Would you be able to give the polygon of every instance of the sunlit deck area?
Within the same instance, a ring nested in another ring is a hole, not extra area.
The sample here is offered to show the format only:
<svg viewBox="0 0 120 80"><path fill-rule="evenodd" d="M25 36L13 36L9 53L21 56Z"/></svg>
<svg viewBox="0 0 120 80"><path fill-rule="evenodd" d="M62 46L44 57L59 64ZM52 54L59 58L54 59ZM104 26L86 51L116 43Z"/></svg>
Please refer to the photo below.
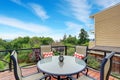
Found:
<svg viewBox="0 0 120 80"><path fill-rule="evenodd" d="M11 71L3 71L5 72L0 72L0 80L15 80L13 71L9 72ZM26 68L22 69L22 72L23 76L29 75L29 74L37 72L37 69L35 65L34 67ZM88 75L92 76L93 77L98 80L99 80L99 75L100 77L99 73L100 72L89 68ZM120 80L114 77L110 76L109 79L110 80ZM52 80L57 80L53 78L52 78ZM75 77L76 77L76 76L75 75Z"/></svg>

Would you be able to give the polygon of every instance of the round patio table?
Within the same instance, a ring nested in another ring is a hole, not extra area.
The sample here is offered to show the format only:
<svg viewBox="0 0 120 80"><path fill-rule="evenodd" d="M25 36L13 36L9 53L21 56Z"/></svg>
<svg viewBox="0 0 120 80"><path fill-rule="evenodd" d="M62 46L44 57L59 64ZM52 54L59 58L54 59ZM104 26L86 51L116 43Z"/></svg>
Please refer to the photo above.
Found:
<svg viewBox="0 0 120 80"><path fill-rule="evenodd" d="M60 76L70 76L78 73L82 71L86 68L86 64L84 60L79 59L72 56L64 56L64 61L62 62L60 62L58 58L60 57L58 56L53 56L51 57L45 58L39 61L38 61L37 65L38 69L44 73L51 75L57 76L58 80L60 79Z"/></svg>

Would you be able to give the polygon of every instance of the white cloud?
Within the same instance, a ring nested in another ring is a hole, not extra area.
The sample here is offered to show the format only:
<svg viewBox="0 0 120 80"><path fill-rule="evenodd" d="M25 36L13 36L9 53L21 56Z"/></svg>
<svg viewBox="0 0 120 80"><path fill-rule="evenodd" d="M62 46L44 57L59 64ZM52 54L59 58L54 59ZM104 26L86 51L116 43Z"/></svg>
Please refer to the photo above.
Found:
<svg viewBox="0 0 120 80"><path fill-rule="evenodd" d="M36 33L40 33L50 31L50 29L49 28L45 26L32 23L29 23L18 20L17 19L4 16L0 16L0 24L6 25L11 27L15 27L21 29L29 31Z"/></svg>
<svg viewBox="0 0 120 80"><path fill-rule="evenodd" d="M16 31L17 32L13 32L9 31L11 32L8 31L7 33L2 31L1 33L0 31L0 38L5 39L14 39L18 37L23 37L27 36L31 37L35 36L42 37L42 36L46 37L50 37L54 39L56 41L58 41L64 37L62 36L66 33L68 33L71 31L64 29L66 30L57 30L53 29L53 30L45 26L32 23L29 23L18 20L17 19L4 16L0 16L0 25L5 25L11 28L11 27L21 29L26 30L26 31L22 31L22 30L18 32ZM29 32L25 32L27 31L31 31ZM34 33L31 33L32 32Z"/></svg>
<svg viewBox="0 0 120 80"><path fill-rule="evenodd" d="M118 3L120 3L120 0L95 0L95 3L100 6L104 8L107 8L114 5Z"/></svg>
<svg viewBox="0 0 120 80"><path fill-rule="evenodd" d="M43 20L45 20L49 18L49 15L48 17L47 13L44 8L40 5L33 3L24 4L21 0L10 0L13 2L26 8L33 12L33 13Z"/></svg>
<svg viewBox="0 0 120 80"><path fill-rule="evenodd" d="M22 0L10 0L13 2L26 8L27 8L27 4L26 6L25 4L20 1Z"/></svg>
<svg viewBox="0 0 120 80"><path fill-rule="evenodd" d="M82 28L84 27L82 25L71 22L67 22L64 24L66 24L69 30L73 30L78 31Z"/></svg>
<svg viewBox="0 0 120 80"><path fill-rule="evenodd" d="M22 4L21 1L22 0L10 0L13 2L20 5Z"/></svg>
<svg viewBox="0 0 120 80"><path fill-rule="evenodd" d="M67 29L65 33L65 34L74 36L78 36L78 35L80 31L82 27L83 29L83 25L82 25L72 22L69 21L65 23L67 27Z"/></svg>
<svg viewBox="0 0 120 80"><path fill-rule="evenodd" d="M87 1L88 0L65 0L65 3L64 5L66 6L63 7L67 9L66 10L66 11L65 10L65 9L62 8L63 11L64 9L64 11L61 12L65 12L69 12L68 15L71 14L72 17L84 23L89 23L90 9L90 7ZM68 5L67 6L65 4L66 4L66 1ZM63 4L63 3L62 2L62 4Z"/></svg>
<svg viewBox="0 0 120 80"><path fill-rule="evenodd" d="M50 17L46 14L48 13L43 9L43 7L39 5L34 3L31 3L29 4L33 11L34 13L35 11L35 14L39 16L42 20L48 19Z"/></svg>

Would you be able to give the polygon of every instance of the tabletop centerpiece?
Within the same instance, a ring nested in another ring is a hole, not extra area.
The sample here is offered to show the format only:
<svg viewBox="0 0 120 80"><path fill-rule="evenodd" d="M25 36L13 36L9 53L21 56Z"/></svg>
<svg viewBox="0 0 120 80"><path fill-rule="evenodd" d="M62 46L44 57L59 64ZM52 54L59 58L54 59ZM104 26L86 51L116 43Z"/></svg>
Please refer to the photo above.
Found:
<svg viewBox="0 0 120 80"><path fill-rule="evenodd" d="M64 61L64 57L62 53L60 53L59 57L59 61L62 62Z"/></svg>
<svg viewBox="0 0 120 80"><path fill-rule="evenodd" d="M60 62L63 62L64 60L63 51L65 50L62 48L60 48L58 49L59 53L59 57L58 58Z"/></svg>

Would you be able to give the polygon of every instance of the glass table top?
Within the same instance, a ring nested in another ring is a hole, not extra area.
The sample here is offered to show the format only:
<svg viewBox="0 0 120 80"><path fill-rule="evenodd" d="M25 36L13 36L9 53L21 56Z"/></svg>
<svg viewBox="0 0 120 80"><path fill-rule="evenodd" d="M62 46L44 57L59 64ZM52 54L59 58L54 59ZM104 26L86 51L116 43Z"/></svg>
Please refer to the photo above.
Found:
<svg viewBox="0 0 120 80"><path fill-rule="evenodd" d="M70 75L75 74L80 72L86 68L86 63L82 60L79 59L72 56L64 56L64 61L63 62L59 62L59 58L58 60L59 56L51 56L53 57L49 57L41 60L37 63L37 67L43 72L48 73L46 74L59 75Z"/></svg>

